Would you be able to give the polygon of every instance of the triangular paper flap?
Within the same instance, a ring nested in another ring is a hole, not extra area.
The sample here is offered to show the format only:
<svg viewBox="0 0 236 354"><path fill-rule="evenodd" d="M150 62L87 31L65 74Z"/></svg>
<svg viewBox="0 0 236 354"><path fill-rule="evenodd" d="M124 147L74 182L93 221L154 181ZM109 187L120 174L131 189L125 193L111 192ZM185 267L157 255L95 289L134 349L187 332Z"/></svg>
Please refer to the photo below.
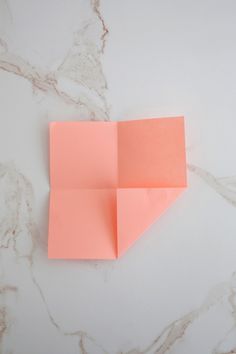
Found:
<svg viewBox="0 0 236 354"><path fill-rule="evenodd" d="M133 189L117 189L117 257L121 256L142 234L176 199L182 192L186 188L157 188L153 189L141 188L135 188Z"/></svg>

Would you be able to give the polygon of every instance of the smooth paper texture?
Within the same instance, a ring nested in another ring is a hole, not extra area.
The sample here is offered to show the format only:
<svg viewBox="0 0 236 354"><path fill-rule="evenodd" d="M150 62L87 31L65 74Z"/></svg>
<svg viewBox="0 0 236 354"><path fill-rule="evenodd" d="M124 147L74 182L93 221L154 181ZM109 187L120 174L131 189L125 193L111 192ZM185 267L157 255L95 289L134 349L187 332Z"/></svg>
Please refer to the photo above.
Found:
<svg viewBox="0 0 236 354"><path fill-rule="evenodd" d="M48 258L87 259L114 259L122 255L167 208L173 203L186 187L186 165L185 154L184 121L183 116L173 118L157 118L117 122L94 122L90 121L72 122L50 122L50 182L51 188L50 195L49 218Z"/></svg>

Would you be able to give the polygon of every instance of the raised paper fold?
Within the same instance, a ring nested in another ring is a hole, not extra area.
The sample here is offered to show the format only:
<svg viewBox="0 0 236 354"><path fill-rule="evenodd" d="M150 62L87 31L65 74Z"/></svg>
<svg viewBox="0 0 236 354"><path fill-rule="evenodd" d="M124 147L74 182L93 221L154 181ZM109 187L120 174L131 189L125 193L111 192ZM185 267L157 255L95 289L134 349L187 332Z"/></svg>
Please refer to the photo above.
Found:
<svg viewBox="0 0 236 354"><path fill-rule="evenodd" d="M186 187L186 171L184 129L184 120L182 116L173 118L158 118L116 122L95 122L91 121L69 122L50 122L50 183L51 187L50 196L49 219L48 258L101 259L115 259L124 253L163 212L170 206Z"/></svg>

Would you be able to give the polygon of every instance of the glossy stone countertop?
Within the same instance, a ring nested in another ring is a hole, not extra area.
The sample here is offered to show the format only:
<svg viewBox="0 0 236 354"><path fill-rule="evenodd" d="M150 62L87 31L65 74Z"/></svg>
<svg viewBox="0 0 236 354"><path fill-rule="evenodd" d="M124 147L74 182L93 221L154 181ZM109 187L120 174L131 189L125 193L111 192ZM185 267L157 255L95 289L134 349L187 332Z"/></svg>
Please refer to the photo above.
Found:
<svg viewBox="0 0 236 354"><path fill-rule="evenodd" d="M67 0L0 0L0 354L236 354L236 82L236 4L234 0L219 1L207 0L122 0ZM176 202L123 257L115 261L47 260L48 199L49 191L48 168L48 122L56 120L118 120L172 116L185 115L188 171L188 188Z"/></svg>

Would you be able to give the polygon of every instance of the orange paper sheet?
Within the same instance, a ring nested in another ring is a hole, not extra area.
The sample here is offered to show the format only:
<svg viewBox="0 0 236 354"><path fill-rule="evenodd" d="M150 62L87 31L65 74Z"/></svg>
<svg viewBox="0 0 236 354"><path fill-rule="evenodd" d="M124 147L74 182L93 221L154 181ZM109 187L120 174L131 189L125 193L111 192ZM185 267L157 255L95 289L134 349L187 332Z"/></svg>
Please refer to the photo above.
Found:
<svg viewBox="0 0 236 354"><path fill-rule="evenodd" d="M51 187L50 196L49 219L48 258L82 259L115 259L122 255L143 233L176 199L186 187L186 169L184 131L184 118L179 116L174 118L158 118L117 122L94 122L90 121L70 122L50 122L50 183Z"/></svg>

